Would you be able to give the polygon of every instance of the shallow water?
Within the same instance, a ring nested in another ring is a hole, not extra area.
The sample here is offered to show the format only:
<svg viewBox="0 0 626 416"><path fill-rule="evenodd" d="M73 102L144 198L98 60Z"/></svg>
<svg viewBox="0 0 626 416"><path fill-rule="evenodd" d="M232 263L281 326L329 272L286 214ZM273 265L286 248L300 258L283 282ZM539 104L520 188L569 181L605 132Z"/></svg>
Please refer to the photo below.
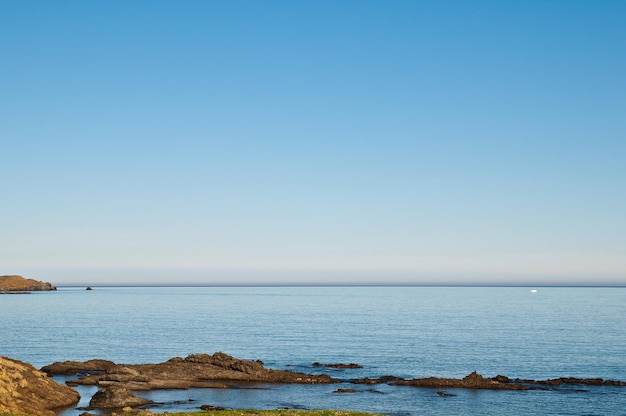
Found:
<svg viewBox="0 0 626 416"><path fill-rule="evenodd" d="M267 367L310 372L324 372L339 378L376 377L389 374L407 378L432 376L462 377L475 370L488 377L502 374L512 377L540 379L568 376L626 380L626 288L539 288L536 294L523 287L98 287L89 292L81 288L61 288L56 292L0 297L0 355L20 359L40 367L55 361L105 358L121 363L162 362L174 356L222 351L240 358L263 360ZM202 404L239 408L338 408L411 415L524 414L555 415L626 414L626 388L585 387L586 393L571 389L526 392L456 391L454 397L439 397L433 390L382 385L361 387L364 391L352 394L332 393L338 386L270 386L253 390L197 390L141 393L162 404L157 410L193 409ZM310 366L315 361L330 363L360 363L364 369L335 370ZM93 389L81 391L87 403Z"/></svg>

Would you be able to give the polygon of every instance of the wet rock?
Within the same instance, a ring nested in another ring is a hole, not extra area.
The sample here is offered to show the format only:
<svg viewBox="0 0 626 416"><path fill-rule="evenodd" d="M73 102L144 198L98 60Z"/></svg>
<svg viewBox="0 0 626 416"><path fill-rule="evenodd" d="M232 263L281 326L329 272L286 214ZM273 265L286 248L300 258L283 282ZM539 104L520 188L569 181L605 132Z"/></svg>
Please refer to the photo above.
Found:
<svg viewBox="0 0 626 416"><path fill-rule="evenodd" d="M457 395L449 393L442 391L436 391L437 395L441 397L453 397Z"/></svg>
<svg viewBox="0 0 626 416"><path fill-rule="evenodd" d="M108 386L98 391L91 399L89 404L91 408L106 409L121 409L127 407L132 408L151 403L153 402L147 399L141 398L134 395L128 390L122 387L114 386Z"/></svg>
<svg viewBox="0 0 626 416"><path fill-rule="evenodd" d="M32 365L0 356L0 413L16 413L31 414L41 416L56 416L53 410L74 405L81 399L78 392L64 385L55 382L44 373L36 369Z"/></svg>

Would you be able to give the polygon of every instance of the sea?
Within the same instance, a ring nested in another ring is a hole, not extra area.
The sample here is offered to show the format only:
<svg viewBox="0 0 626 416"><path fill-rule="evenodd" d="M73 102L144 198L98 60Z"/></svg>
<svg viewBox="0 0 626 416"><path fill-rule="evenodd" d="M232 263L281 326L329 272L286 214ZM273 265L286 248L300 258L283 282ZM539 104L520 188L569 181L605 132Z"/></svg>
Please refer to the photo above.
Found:
<svg viewBox="0 0 626 416"><path fill-rule="evenodd" d="M512 378L545 379L563 377L593 377L626 381L626 287L424 287L420 286L270 287L95 287L90 292L83 287L59 287L57 291L0 296L0 354L41 367L58 361L102 358L125 364L156 363L196 353L224 352L239 358L263 361L265 367L324 374L347 381L330 385L291 385L259 384L250 389L201 389L136 392L156 402L153 412L194 411L202 404L239 409L341 409L401 416L500 415L626 415L626 387L592 386L558 386L547 390L507 391L447 389L448 396L439 396L437 390L403 386L350 384L349 379L390 375L406 378L435 376L461 378L474 371L486 377L504 375ZM357 370L313 367L313 363L355 363L363 366ZM80 387L81 401L77 407L87 406L97 387ZM78 415L84 411L74 408L63 411L62 416ZM355 393L334 393L338 388L353 388Z"/></svg>

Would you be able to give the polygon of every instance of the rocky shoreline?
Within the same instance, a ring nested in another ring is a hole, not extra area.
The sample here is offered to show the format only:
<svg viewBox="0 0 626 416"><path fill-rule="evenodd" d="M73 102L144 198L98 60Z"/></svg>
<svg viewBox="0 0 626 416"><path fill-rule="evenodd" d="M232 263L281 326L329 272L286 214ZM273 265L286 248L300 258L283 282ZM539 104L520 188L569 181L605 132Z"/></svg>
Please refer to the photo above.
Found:
<svg viewBox="0 0 626 416"><path fill-rule="evenodd" d="M566 377L544 380L514 379L501 375L489 378L474 372L461 379L436 377L405 379L393 376L370 378L338 379L325 374L311 374L266 368L261 361L239 359L218 351L214 355L194 354L184 358L176 357L159 364L119 364L106 360L72 361L58 362L44 367L39 371L26 364L0 357L0 374L16 373L10 378L0 380L0 393L15 391L17 387L11 384L11 380L37 380L37 384L20 382L19 387L25 390L19 396L47 397L58 391L63 398L56 407L77 405L79 395L69 387L82 385L97 386L99 391L91 398L89 406L83 410L99 409L108 412L124 409L128 411L152 403L148 400L133 395L133 391L200 388L233 389L254 388L254 383L307 384L331 384L346 383L356 385L366 385L383 384L434 389L436 394L443 397L455 395L440 389L538 390L552 390L559 386L626 386L626 381ZM25 406L17 402L10 402L11 395L0 394L0 412L9 410L29 414L52 416L50 404L29 404ZM363 367L357 364L322 364L315 362L312 367L324 367L349 370ZM67 386L54 382L51 376L77 376L65 382ZM354 393L360 390L349 388L336 389L333 393ZM38 406L43 406L39 412L32 412ZM20 372L24 374L19 377L15 375ZM13 368L21 366L19 371Z"/></svg>

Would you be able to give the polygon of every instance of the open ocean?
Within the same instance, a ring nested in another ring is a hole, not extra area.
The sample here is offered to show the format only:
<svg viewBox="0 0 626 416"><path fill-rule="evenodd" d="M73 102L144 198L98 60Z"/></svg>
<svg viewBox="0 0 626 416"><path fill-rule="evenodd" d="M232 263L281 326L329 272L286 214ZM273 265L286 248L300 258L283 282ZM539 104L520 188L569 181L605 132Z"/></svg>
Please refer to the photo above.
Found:
<svg viewBox="0 0 626 416"><path fill-rule="evenodd" d="M266 367L332 375L344 379L390 375L408 378L433 376L461 378L475 370L487 378L500 374L515 378L548 379L568 376L626 380L626 288L582 288L538 287L536 294L526 287L94 287L93 291L72 287L61 287L55 292L0 296L0 354L41 367L56 361L102 358L128 364L161 362L176 356L221 351L242 359L262 360ZM137 393L163 404L153 411L196 410L202 403L231 408L259 408L347 409L408 416L499 415L626 415L626 387L569 386L546 391L447 390L457 396L439 397L435 390L383 385L332 385L265 385L255 390L220 390L200 389ZM359 363L364 369L333 369L312 367L314 361L325 363ZM80 406L85 406L96 389L83 386ZM331 393L342 386L361 390L352 394ZM79 415L79 410L68 410L63 416Z"/></svg>

